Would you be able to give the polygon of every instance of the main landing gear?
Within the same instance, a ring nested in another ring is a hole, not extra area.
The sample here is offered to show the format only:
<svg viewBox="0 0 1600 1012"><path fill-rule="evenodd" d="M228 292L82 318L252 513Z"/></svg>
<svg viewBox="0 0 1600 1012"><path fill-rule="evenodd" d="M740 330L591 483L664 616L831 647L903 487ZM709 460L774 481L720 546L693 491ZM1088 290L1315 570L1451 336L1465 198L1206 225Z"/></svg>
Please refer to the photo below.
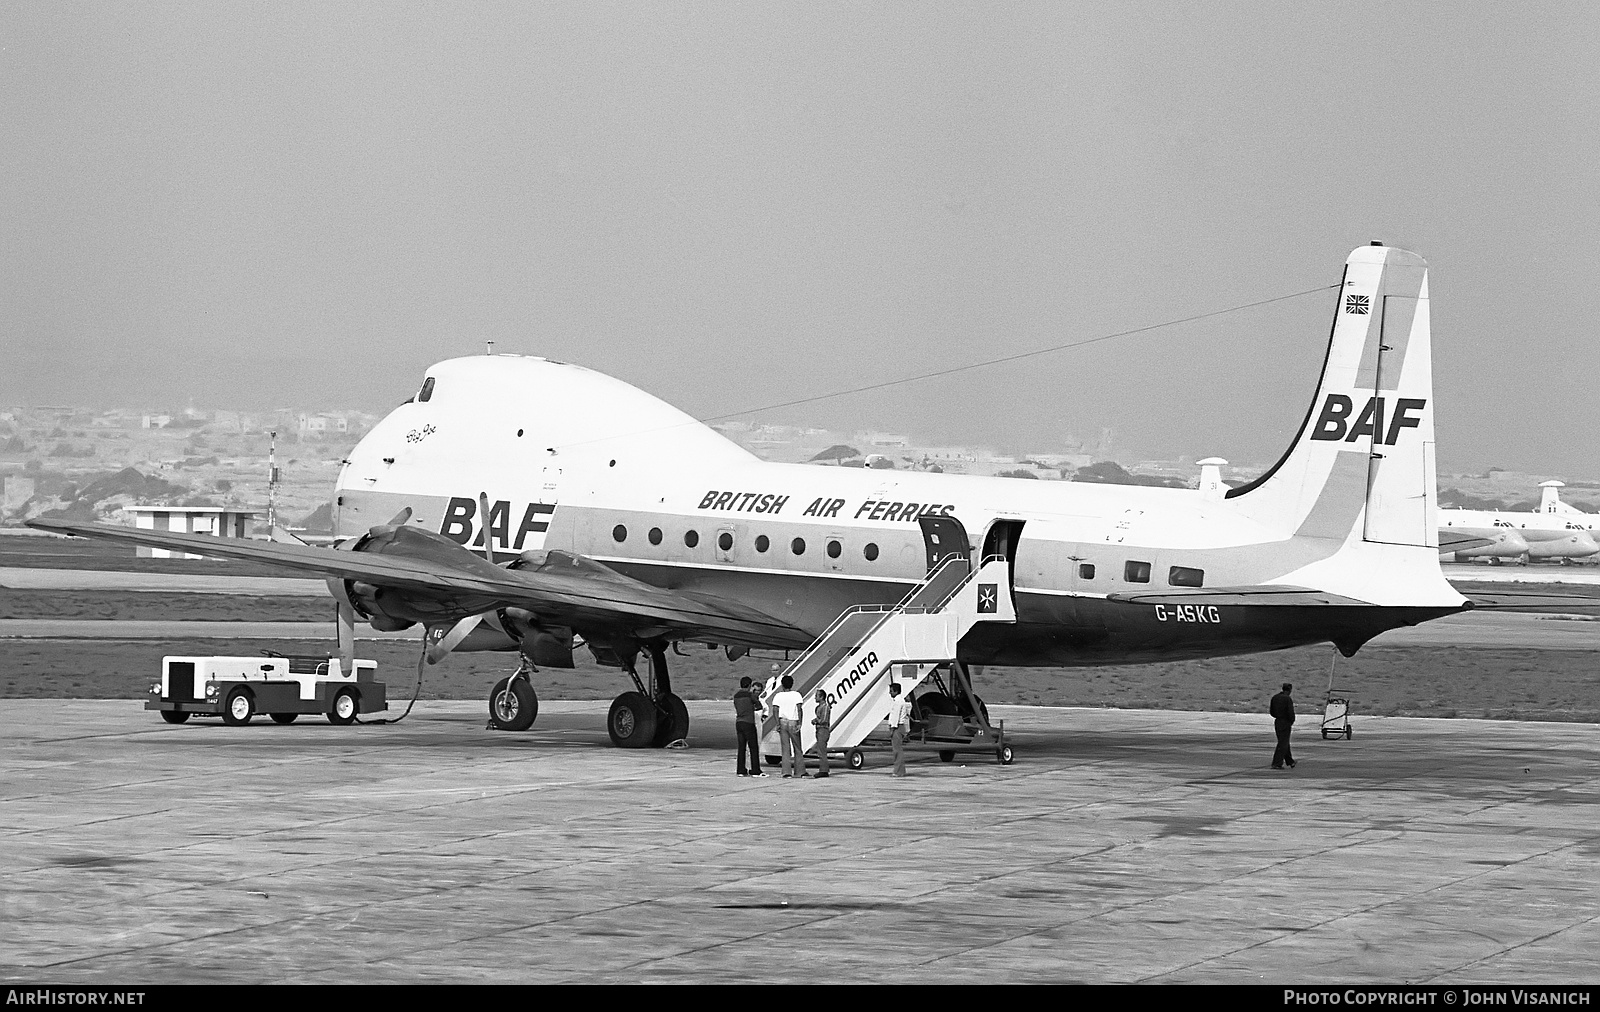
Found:
<svg viewBox="0 0 1600 1012"><path fill-rule="evenodd" d="M619 695L612 703L607 718L607 732L613 744L622 748L661 748L687 737L690 721L686 703L672 692L666 657L667 643L660 642L644 645L651 661L648 685L636 669L637 649L620 656L622 666L632 679L636 689ZM488 697L489 729L526 732L534 723L540 707L530 675L537 670L525 656L514 674L495 683Z"/></svg>
<svg viewBox="0 0 1600 1012"><path fill-rule="evenodd" d="M646 646L650 659L650 684L646 685L637 672L634 654L623 655L623 666L634 682L637 690L620 694L612 703L607 719L607 731L614 745L621 748L659 748L688 737L689 717L685 703L672 692L666 657L666 644L657 642Z"/></svg>

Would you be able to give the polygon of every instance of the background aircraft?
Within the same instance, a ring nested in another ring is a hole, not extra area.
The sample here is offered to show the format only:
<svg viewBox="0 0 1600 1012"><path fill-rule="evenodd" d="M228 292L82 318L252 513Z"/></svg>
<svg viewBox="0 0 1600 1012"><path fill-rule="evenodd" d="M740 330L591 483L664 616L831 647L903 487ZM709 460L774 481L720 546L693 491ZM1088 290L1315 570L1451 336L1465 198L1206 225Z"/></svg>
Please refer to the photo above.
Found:
<svg viewBox="0 0 1600 1012"><path fill-rule="evenodd" d="M1560 560L1563 564L1600 553L1600 546L1593 533L1597 519L1559 500L1559 489L1565 485L1560 480L1541 482L1541 503L1536 511L1522 512L1445 509L1439 510L1441 552L1453 552L1458 559L1489 558L1492 565L1511 558L1523 563L1534 560Z"/></svg>

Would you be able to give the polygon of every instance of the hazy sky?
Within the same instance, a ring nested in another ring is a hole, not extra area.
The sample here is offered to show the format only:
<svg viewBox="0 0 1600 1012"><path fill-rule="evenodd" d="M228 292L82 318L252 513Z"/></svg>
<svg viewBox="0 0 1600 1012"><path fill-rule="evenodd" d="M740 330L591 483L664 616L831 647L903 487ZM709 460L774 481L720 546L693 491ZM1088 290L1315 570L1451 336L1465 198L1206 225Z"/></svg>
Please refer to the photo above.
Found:
<svg viewBox="0 0 1600 1012"><path fill-rule="evenodd" d="M411 395L428 363L484 348L548 355L619 375L702 417L1091 337L1336 283L1350 248L1380 238L1431 260L1440 467L1520 466L1570 477L1600 476L1593 401L1600 369L1600 7L1590 3L1131 4L337 3L52 3L0 6L0 404L388 407ZM763 420L881 428L1029 450L1114 428L1119 458L1190 453L1269 461L1300 424L1323 352L1334 297L1322 293L1155 333L885 391L759 414Z"/></svg>

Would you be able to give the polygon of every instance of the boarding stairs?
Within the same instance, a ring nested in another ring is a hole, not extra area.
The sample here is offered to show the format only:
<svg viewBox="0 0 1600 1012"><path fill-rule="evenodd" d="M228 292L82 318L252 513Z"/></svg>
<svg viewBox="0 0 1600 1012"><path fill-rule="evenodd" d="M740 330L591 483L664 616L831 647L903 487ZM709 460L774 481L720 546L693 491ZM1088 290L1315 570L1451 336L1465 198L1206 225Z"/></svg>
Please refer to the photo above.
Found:
<svg viewBox="0 0 1600 1012"><path fill-rule="evenodd" d="M802 753L815 747L815 693L821 687L832 701L830 751L853 748L886 721L890 705L889 684L899 684L905 699L938 668L956 661L958 643L974 626L986 622L1016 621L1012 587L1012 560L1005 555L991 555L975 570L967 553L946 555L925 580L896 605L863 605L846 610L798 659L768 681L764 698L770 700L787 674L804 700L801 724ZM770 715L763 724L762 748L766 755L779 756L778 721Z"/></svg>

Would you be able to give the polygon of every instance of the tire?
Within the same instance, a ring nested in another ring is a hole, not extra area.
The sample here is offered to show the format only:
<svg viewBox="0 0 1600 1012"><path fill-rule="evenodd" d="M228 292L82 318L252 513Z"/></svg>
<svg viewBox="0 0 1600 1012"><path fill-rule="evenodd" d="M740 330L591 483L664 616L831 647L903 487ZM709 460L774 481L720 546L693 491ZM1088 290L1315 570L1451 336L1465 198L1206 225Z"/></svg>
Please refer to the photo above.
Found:
<svg viewBox="0 0 1600 1012"><path fill-rule="evenodd" d="M327 718L330 723L342 726L354 724L359 715L359 705L356 693L351 688L344 688L339 690L333 699Z"/></svg>
<svg viewBox="0 0 1600 1012"><path fill-rule="evenodd" d="M172 710L160 710L162 719L169 724L182 724L188 721L191 715L188 711Z"/></svg>
<svg viewBox="0 0 1600 1012"><path fill-rule="evenodd" d="M282 725L286 725L294 723L298 716L298 713L273 713L269 715L275 723Z"/></svg>
<svg viewBox="0 0 1600 1012"><path fill-rule="evenodd" d="M1003 765L1010 765L1014 760L1014 753L1011 745L1002 745L996 749L996 756L999 763Z"/></svg>
<svg viewBox="0 0 1600 1012"><path fill-rule="evenodd" d="M1347 726L1344 730L1344 737L1348 740L1352 738L1353 734L1353 729Z"/></svg>
<svg viewBox="0 0 1600 1012"><path fill-rule="evenodd" d="M614 745L620 748L647 748L652 746L655 737L659 712L654 701L637 691L624 693L616 698L611 705L607 720L607 731Z"/></svg>
<svg viewBox="0 0 1600 1012"><path fill-rule="evenodd" d="M525 731L533 725L537 717L539 704L535 690L527 678L505 678L496 683L489 696L488 703L489 716L494 728L509 731Z"/></svg>
<svg viewBox="0 0 1600 1012"><path fill-rule="evenodd" d="M941 750L938 754L940 761L946 763L950 763L954 761L956 754L954 751L948 750Z"/></svg>
<svg viewBox="0 0 1600 1012"><path fill-rule="evenodd" d="M763 755L764 766L775 767L781 765L782 759L780 755Z"/></svg>
<svg viewBox="0 0 1600 1012"><path fill-rule="evenodd" d="M853 748L847 751L845 759L847 767L852 770L859 770L865 767L865 755L862 750Z"/></svg>
<svg viewBox="0 0 1600 1012"><path fill-rule="evenodd" d="M236 687L227 693L223 707L223 722L230 726L241 726L249 723L255 712L253 697L248 689L241 687Z"/></svg>
<svg viewBox="0 0 1600 1012"><path fill-rule="evenodd" d="M657 699L658 716L655 734L652 740L653 747L662 748L674 741L687 738L690 720L686 705L679 697L671 693L666 693Z"/></svg>
<svg viewBox="0 0 1600 1012"><path fill-rule="evenodd" d="M944 693L936 691L919 694L915 703L916 713L919 721L926 722L929 716L935 715L946 716L960 716L960 708L954 699Z"/></svg>

